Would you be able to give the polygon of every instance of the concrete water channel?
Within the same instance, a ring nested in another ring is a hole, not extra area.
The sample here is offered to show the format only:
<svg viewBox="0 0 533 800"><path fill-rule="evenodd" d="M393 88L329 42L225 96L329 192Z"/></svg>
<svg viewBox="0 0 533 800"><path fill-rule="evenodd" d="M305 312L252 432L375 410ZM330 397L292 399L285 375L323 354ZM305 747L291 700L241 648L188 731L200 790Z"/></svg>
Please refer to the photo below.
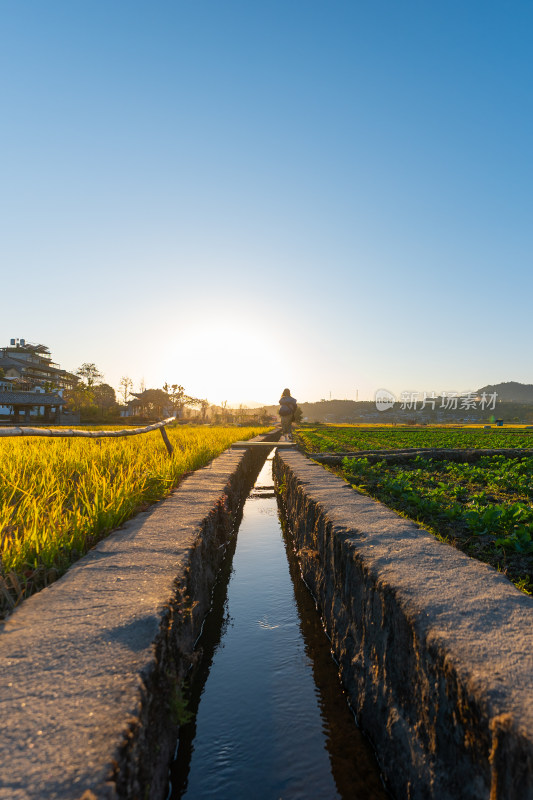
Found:
<svg viewBox="0 0 533 800"><path fill-rule="evenodd" d="M240 449L229 450L183 480L172 495L130 521L95 546L58 581L24 602L0 625L0 800L163 800L168 794L169 768L181 737L171 777L174 797L312 798L384 796L378 769L348 710L346 698L372 743L388 788L397 800L533 800L533 599L519 592L503 575L463 554L350 486L296 450L278 448L272 465L290 539L282 537L269 472L261 475L245 507L240 532L234 535L244 501L280 431L274 431ZM194 673L199 679L186 707L185 687ZM320 614L300 577L300 572L314 595Z"/></svg>
<svg viewBox="0 0 533 800"><path fill-rule="evenodd" d="M265 463L244 506L238 533L227 553L215 590L212 609L207 617L197 646L203 657L187 695L187 710L193 718L181 727L176 758L171 770L169 800L208 798L226 799L283 800L341 799L380 800L387 798L372 749L354 721L312 596L302 580L289 535L283 533L282 513L274 490L271 457Z"/></svg>

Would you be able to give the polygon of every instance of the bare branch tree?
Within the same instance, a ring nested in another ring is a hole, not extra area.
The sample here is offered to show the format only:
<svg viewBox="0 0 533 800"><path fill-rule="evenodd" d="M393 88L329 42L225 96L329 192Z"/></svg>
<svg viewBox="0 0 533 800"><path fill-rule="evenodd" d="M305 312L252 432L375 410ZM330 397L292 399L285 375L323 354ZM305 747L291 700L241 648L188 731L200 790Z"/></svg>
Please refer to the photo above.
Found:
<svg viewBox="0 0 533 800"><path fill-rule="evenodd" d="M121 379L119 384L120 388L120 393L122 398L125 406L127 403L128 397L133 387L133 383L132 379L128 376L123 376Z"/></svg>

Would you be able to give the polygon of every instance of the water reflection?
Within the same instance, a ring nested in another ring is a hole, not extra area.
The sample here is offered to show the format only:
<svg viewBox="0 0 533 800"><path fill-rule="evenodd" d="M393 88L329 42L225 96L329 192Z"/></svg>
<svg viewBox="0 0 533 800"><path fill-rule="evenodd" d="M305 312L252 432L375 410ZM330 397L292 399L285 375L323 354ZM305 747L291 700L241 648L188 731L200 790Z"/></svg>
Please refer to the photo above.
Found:
<svg viewBox="0 0 533 800"><path fill-rule="evenodd" d="M234 553L228 552L215 593L214 609L207 618L200 643L204 655L190 693L189 707L195 719L181 728L177 756L171 772L171 798L202 799L306 800L342 798L376 800L386 797L371 749L355 725L338 680L336 667L312 599L301 580L295 556L281 532L269 458L244 508Z"/></svg>

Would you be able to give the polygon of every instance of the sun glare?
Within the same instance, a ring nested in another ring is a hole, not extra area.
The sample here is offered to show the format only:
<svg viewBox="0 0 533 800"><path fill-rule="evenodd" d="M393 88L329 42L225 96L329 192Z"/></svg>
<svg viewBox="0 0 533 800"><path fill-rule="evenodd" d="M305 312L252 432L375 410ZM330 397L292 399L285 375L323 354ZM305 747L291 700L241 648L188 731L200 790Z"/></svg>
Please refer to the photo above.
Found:
<svg viewBox="0 0 533 800"><path fill-rule="evenodd" d="M277 402L287 372L286 357L268 337L255 329L241 324L224 322L216 325L204 325L187 336L186 341L179 343L166 357L172 373L165 379L180 380L187 392L195 396L206 397L212 404L227 401L229 405L257 403L268 404Z"/></svg>

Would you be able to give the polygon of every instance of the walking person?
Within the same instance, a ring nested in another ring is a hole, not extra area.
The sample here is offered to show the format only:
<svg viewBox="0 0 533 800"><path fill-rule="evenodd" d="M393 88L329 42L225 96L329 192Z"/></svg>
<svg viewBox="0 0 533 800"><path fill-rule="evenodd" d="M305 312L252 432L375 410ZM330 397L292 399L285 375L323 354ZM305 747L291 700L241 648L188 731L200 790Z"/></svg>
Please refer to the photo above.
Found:
<svg viewBox="0 0 533 800"><path fill-rule="evenodd" d="M286 441L292 441L292 424L297 405L296 399L291 396L290 389L285 388L279 401L280 407L278 413L281 419L282 433L285 437Z"/></svg>

